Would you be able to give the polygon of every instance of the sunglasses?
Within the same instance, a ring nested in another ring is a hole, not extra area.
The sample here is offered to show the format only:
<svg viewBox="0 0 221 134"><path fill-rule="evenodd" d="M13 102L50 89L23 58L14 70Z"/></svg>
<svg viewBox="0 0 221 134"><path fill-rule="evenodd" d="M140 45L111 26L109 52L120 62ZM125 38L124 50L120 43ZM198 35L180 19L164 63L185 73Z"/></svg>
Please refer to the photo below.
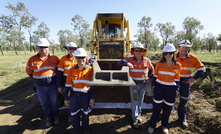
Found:
<svg viewBox="0 0 221 134"><path fill-rule="evenodd" d="M38 48L47 48L49 47L41 46Z"/></svg>
<svg viewBox="0 0 221 134"><path fill-rule="evenodd" d="M78 59L85 59L85 57L75 57Z"/></svg>
<svg viewBox="0 0 221 134"><path fill-rule="evenodd" d="M175 53L173 52L163 52L163 55L168 55L166 54L172 55Z"/></svg>
<svg viewBox="0 0 221 134"><path fill-rule="evenodd" d="M68 48L68 50L76 50L78 48Z"/></svg>
<svg viewBox="0 0 221 134"><path fill-rule="evenodd" d="M143 50L133 50L136 52L143 52Z"/></svg>

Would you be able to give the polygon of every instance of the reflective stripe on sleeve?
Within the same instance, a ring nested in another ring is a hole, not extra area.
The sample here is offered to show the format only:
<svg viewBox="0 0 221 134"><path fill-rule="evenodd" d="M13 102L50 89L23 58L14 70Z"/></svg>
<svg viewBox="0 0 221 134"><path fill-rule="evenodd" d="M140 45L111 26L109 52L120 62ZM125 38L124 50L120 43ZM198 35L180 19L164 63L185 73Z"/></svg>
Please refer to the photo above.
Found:
<svg viewBox="0 0 221 134"><path fill-rule="evenodd" d="M175 81L180 81L180 79L175 79Z"/></svg>
<svg viewBox="0 0 221 134"><path fill-rule="evenodd" d="M62 68L58 68L58 70L64 72L64 69Z"/></svg>
<svg viewBox="0 0 221 134"><path fill-rule="evenodd" d="M196 69L199 71L201 71L206 72L206 68L204 67Z"/></svg>
<svg viewBox="0 0 221 134"><path fill-rule="evenodd" d="M180 77L187 78L188 77L192 77L192 75L191 74L185 75L181 75L180 73Z"/></svg>
<svg viewBox="0 0 221 134"><path fill-rule="evenodd" d="M88 80L72 80L73 83L88 83L90 81Z"/></svg>
<svg viewBox="0 0 221 134"><path fill-rule="evenodd" d="M67 70L70 70L71 67L66 67L63 69Z"/></svg>
<svg viewBox="0 0 221 134"><path fill-rule="evenodd" d="M29 70L33 70L33 68L32 68L27 65L26 64L26 68L31 69Z"/></svg>
<svg viewBox="0 0 221 134"><path fill-rule="evenodd" d="M65 84L65 87L71 87L73 85L69 84Z"/></svg>
<svg viewBox="0 0 221 134"><path fill-rule="evenodd" d="M192 70L194 68L188 67L181 67L181 70Z"/></svg>

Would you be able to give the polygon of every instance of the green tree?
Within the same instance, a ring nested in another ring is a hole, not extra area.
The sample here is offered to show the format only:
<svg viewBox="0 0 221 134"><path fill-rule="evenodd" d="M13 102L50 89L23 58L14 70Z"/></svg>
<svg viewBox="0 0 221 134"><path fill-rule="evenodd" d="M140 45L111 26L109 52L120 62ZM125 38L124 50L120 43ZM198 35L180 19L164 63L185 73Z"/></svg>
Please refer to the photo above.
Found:
<svg viewBox="0 0 221 134"><path fill-rule="evenodd" d="M70 42L74 42L74 37L73 33L69 30L60 30L57 34L57 35L59 38L60 45L60 49L63 51L64 46L68 44Z"/></svg>
<svg viewBox="0 0 221 134"><path fill-rule="evenodd" d="M22 28L26 28L29 27L30 21L32 21L34 17L30 14L24 3L20 2L17 2L16 6L14 6L11 4L9 2L7 6L4 6L12 12L12 15L9 15L10 20L12 20L13 24L14 25L18 27L18 33L19 35L18 44L23 46L23 48L26 56L26 49L23 43L23 41L26 39L22 37Z"/></svg>
<svg viewBox="0 0 221 134"><path fill-rule="evenodd" d="M211 51L216 49L217 41L216 43L216 39L215 35L214 37L212 33L208 33L208 35L207 33L205 38L207 45L207 49L210 53Z"/></svg>
<svg viewBox="0 0 221 134"><path fill-rule="evenodd" d="M177 31L175 34L175 35L172 42L175 46L182 40L185 39L185 32L183 31Z"/></svg>
<svg viewBox="0 0 221 134"><path fill-rule="evenodd" d="M88 35L89 31L89 29L90 25L87 23L88 22L84 20L82 16L78 15L75 15L72 19L72 23L70 24L72 24L74 28L73 29L74 33L76 33L78 37L77 40L77 42L78 46L82 47L86 45L90 40L89 41L87 37L91 35L92 34Z"/></svg>
<svg viewBox="0 0 221 134"><path fill-rule="evenodd" d="M142 17L141 21L140 22L139 21L137 25L139 29L138 30L137 32L139 33L134 36L137 37L137 41L142 43L142 45L143 43L145 48L150 48L151 48L151 43L150 45L149 43L149 39L150 41L149 37L151 34L150 28L152 27L151 21L151 17L144 17L146 16ZM149 45L149 47L148 47L148 43Z"/></svg>
<svg viewBox="0 0 221 134"><path fill-rule="evenodd" d="M49 38L50 36L49 37L50 30L48 26L47 28L47 25L43 22L41 22L37 29L37 31L36 29L33 33L38 37L36 38Z"/></svg>
<svg viewBox="0 0 221 134"><path fill-rule="evenodd" d="M150 52L152 50L156 51L158 46L160 42L160 39L153 33L151 33L150 36L150 42L149 43L151 44L152 48L150 48Z"/></svg>
<svg viewBox="0 0 221 134"><path fill-rule="evenodd" d="M20 32L18 29L20 28L18 27L12 27L8 32L7 37L6 35L6 39L7 41L14 50L16 54L17 55L18 55L17 51L19 50L19 46L22 46L18 44L23 41L20 40L24 40L24 32ZM23 49L27 49L23 47L25 47L24 44L22 45Z"/></svg>
<svg viewBox="0 0 221 134"><path fill-rule="evenodd" d="M13 25L13 21L11 17L3 15L1 15L0 19L1 27L1 31L3 31L7 32L9 29L10 31L10 29Z"/></svg>
<svg viewBox="0 0 221 134"><path fill-rule="evenodd" d="M191 42L193 43L193 40L200 31L204 29L204 26L200 24L202 23L198 20L192 17L186 17L183 23L183 27L185 32L185 39L187 39Z"/></svg>
<svg viewBox="0 0 221 134"><path fill-rule="evenodd" d="M221 34L218 34L217 40L216 51L218 54L218 51L221 47Z"/></svg>
<svg viewBox="0 0 221 134"><path fill-rule="evenodd" d="M156 26L155 30L159 31L162 39L163 41L163 46L165 46L168 42L173 43L169 41L172 40L174 36L175 32L175 26L171 24L173 23L169 22L168 22L164 24L162 23L157 23Z"/></svg>
<svg viewBox="0 0 221 134"><path fill-rule="evenodd" d="M4 32L2 24L0 22L0 50L2 54L3 55L4 55L3 50L3 45L5 44L6 32Z"/></svg>
<svg viewBox="0 0 221 134"><path fill-rule="evenodd" d="M32 50L32 26L35 25L35 24L38 19L36 17L32 16L31 15L27 21L25 28L29 29L28 30L29 36L29 48L31 52Z"/></svg>

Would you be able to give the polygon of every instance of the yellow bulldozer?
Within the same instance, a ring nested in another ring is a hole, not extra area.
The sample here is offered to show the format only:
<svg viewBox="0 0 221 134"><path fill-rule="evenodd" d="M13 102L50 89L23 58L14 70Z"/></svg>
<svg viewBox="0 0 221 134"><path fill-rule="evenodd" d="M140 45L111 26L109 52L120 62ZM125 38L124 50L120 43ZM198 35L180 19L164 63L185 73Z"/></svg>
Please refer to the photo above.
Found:
<svg viewBox="0 0 221 134"><path fill-rule="evenodd" d="M135 85L134 81L132 79L129 75L129 68L126 66L121 67L116 64L126 56L130 56L131 46L130 33L129 20L127 20L123 13L98 13L94 21L93 27L93 31L91 45L91 57L95 57L96 60L93 64L94 74L92 80L88 84L88 85L97 87L97 93L96 102L107 102L111 103L118 102L126 103L130 102L129 87ZM105 104L105 106L109 106Z"/></svg>

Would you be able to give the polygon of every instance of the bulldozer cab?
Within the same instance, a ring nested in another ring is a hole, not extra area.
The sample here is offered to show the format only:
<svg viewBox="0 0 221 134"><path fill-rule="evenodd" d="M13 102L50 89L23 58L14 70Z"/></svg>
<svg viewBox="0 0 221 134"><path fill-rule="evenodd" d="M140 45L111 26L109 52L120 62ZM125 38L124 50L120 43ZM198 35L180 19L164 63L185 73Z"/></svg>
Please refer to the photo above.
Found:
<svg viewBox="0 0 221 134"><path fill-rule="evenodd" d="M130 53L130 43L131 45L130 35L129 22L126 18L123 13L110 13L106 14L97 14L97 15L94 22L93 32L91 46L91 53L96 55L98 60L99 59L121 59L126 56Z"/></svg>
<svg viewBox="0 0 221 134"><path fill-rule="evenodd" d="M126 18L123 13L98 13L96 17L94 22L92 38L91 45L91 55L95 57L96 59L95 63L93 64L94 72L94 76L92 80L88 84L91 86L127 86L136 85L130 77L128 73L129 72L128 67L119 67L117 64L118 60L119 61L130 54L130 47L131 43L130 36L129 22Z"/></svg>

